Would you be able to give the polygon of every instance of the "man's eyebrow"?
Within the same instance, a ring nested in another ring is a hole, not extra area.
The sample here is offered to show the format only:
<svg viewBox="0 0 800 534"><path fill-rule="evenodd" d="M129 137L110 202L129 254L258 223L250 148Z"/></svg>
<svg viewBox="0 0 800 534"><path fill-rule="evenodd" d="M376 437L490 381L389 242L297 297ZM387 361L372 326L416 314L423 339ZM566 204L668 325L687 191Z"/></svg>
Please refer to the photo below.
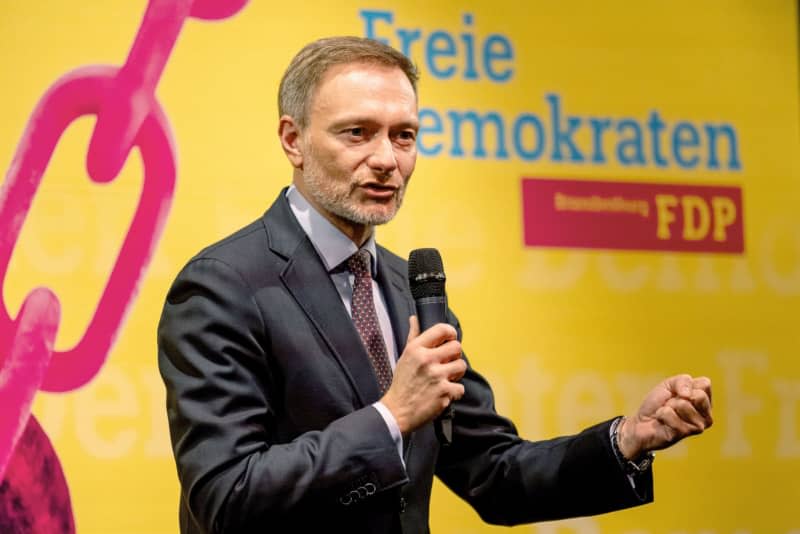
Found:
<svg viewBox="0 0 800 534"><path fill-rule="evenodd" d="M363 124L373 124L377 122L373 119L354 115L352 116L346 116L336 120L330 124L331 129L338 129L343 127L348 126Z"/></svg>
<svg viewBox="0 0 800 534"><path fill-rule="evenodd" d="M353 115L355 116L343 117L330 124L330 129L337 130L344 127L356 125L376 125L381 122L372 118ZM419 121L415 119L392 124L388 127L392 129L404 128L419 129Z"/></svg>
<svg viewBox="0 0 800 534"><path fill-rule="evenodd" d="M405 121L401 122L396 125L396 127L403 128L410 128L416 130L419 128L419 120L414 119L416 120Z"/></svg>

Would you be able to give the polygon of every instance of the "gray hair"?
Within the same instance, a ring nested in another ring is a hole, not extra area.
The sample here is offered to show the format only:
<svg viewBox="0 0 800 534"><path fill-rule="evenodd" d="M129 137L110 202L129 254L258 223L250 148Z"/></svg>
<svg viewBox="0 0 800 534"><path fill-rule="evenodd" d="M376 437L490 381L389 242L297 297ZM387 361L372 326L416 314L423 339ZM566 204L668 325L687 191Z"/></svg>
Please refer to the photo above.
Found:
<svg viewBox="0 0 800 534"><path fill-rule="evenodd" d="M395 49L376 40L351 36L321 38L305 46L292 60L284 74L279 87L278 104L279 116L290 115L302 129L307 123L310 104L316 90L325 73L333 66L356 63L374 64L398 68L406 75L416 94L419 75L417 69L410 59Z"/></svg>

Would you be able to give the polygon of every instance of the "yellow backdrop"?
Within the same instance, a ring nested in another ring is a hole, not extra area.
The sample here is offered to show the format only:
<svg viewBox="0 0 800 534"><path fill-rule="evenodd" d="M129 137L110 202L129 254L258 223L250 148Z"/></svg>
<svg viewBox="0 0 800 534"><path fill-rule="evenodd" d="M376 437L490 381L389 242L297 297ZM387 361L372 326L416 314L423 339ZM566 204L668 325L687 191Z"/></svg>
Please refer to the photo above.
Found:
<svg viewBox="0 0 800 534"><path fill-rule="evenodd" d="M234 17L213 23L190 19L181 32L157 90L177 145L177 186L164 233L104 368L88 386L63 394L39 393L33 411L50 437L65 469L79 533L175 533L178 491L164 411L164 394L156 366L155 329L166 290L180 267L196 251L260 215L291 176L276 139L276 87L290 56L311 39L330 34L374 35L408 51L422 70L420 105L426 110L421 157L401 215L377 234L380 241L402 255L423 245L439 247L447 269L449 298L465 329L464 351L495 387L498 409L513 418L524 436L535 439L572 432L613 415L629 412L659 379L681 371L713 377L716 424L709 432L656 457L655 504L613 515L512 529L539 534L727 534L800 532L796 503L800 502L800 131L797 11L792 0L624 1L360 2L252 2ZM35 200L1 290L12 318L33 286L48 285L60 298L63 314L55 348L68 349L80 339L108 277L140 194L143 166L132 157L116 181L102 187L88 181L84 161L94 120L81 119L65 133ZM742 190L745 252L741 254L671 253L526 247L523 240L521 178L739 186ZM123 64L146 6L145 0L62 2L4 2L0 38L4 69L0 70L0 163L6 170L37 100L60 75L85 64ZM436 486L431 527L437 534L496 532L442 486ZM590 119L637 123L643 138L620 152L618 135L633 133L610 130L596 149ZM730 136L718 140L715 166L704 124L728 125ZM648 124L654 110L666 125L657 156ZM700 137L696 145L672 132L679 121L695 126ZM582 162L563 138L569 116L582 120L573 140ZM542 126L544 146L537 158L535 120Z"/></svg>

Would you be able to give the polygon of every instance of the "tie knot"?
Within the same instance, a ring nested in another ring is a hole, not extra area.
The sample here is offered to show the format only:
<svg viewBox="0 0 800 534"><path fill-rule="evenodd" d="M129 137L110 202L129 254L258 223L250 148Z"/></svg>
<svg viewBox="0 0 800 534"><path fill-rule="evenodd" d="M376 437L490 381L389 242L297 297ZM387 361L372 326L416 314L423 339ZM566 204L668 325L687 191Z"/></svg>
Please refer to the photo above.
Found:
<svg viewBox="0 0 800 534"><path fill-rule="evenodd" d="M371 277L370 253L365 249L360 249L347 260L348 269L358 278Z"/></svg>

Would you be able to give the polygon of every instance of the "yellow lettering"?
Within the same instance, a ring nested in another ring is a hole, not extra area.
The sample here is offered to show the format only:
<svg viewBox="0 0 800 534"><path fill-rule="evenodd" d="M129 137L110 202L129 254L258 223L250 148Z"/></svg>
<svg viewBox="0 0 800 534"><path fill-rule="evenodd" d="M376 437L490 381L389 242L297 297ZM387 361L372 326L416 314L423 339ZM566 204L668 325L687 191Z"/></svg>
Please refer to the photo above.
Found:
<svg viewBox="0 0 800 534"><path fill-rule="evenodd" d="M712 206L714 217L714 223L713 240L720 242L724 242L727 238L727 227L734 223L737 217L737 212L736 207L732 199L726 196L715 197L712 198Z"/></svg>
<svg viewBox="0 0 800 534"><path fill-rule="evenodd" d="M675 221L675 216L672 209L676 207L678 202L677 197L673 195L659 194L655 198L657 209L657 235L658 239L667 240L671 238L670 228L670 224Z"/></svg>
<svg viewBox="0 0 800 534"><path fill-rule="evenodd" d="M683 228L683 238L688 241L696 241L701 240L707 236L710 228L711 218L711 213L705 200L701 197L693 195L687 195L682 197L683 217L684 215ZM697 213L697 219L694 218Z"/></svg>

